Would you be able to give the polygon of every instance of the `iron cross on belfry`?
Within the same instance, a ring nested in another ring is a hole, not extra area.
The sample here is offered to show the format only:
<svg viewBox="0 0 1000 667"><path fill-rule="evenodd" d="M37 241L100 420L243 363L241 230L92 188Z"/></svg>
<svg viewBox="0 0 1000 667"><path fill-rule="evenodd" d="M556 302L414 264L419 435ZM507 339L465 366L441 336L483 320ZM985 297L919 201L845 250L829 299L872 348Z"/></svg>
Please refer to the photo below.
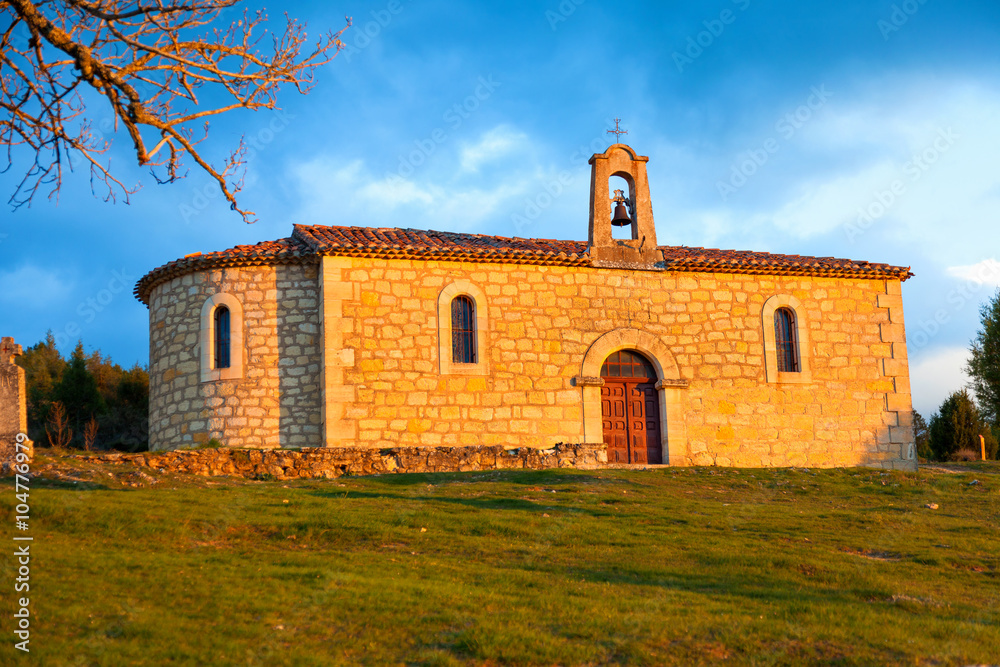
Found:
<svg viewBox="0 0 1000 667"><path fill-rule="evenodd" d="M615 130L608 130L607 133L612 133L616 135L616 143L620 143L620 135L624 134L628 134L628 130L621 130L619 126L620 118L615 118L614 120L616 124Z"/></svg>

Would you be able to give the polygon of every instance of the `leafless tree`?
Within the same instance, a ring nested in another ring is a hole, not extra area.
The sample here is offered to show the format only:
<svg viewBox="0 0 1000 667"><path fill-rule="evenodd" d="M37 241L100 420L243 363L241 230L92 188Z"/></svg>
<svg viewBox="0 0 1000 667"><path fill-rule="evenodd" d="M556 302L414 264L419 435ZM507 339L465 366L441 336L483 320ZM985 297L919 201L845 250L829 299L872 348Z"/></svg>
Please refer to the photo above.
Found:
<svg viewBox="0 0 1000 667"><path fill-rule="evenodd" d="M114 120L113 131L123 128L132 140L138 164L149 168L158 183L171 182L183 177L182 160L186 155L216 180L231 207L250 223L254 214L236 203L245 171L246 146L243 141L216 167L199 152L199 145L207 136L209 118L236 109L275 109L277 89L286 84L305 94L312 88L315 69L331 60L343 46L341 32L328 32L312 45L308 45L304 25L287 16L283 33L267 33L265 12L242 11L238 20L224 27L219 14L237 6L241 0L0 0L0 135L0 144L7 147L5 172L26 154L29 166L8 202L15 208L30 204L40 189L57 198L66 167L73 169L73 158L89 167L92 191L102 190L105 201L122 196L127 203L139 186L126 185L114 175L104 155L111 145L94 126L96 108L106 104Z"/></svg>
<svg viewBox="0 0 1000 667"><path fill-rule="evenodd" d="M89 451L93 446L95 442L99 427L97 419L93 416L91 416L90 420L85 424L83 436L84 444L84 448Z"/></svg>
<svg viewBox="0 0 1000 667"><path fill-rule="evenodd" d="M57 401L52 403L50 413L47 421L45 430L51 447L56 448L62 448L68 446L72 438L72 431L69 427L69 420L64 405Z"/></svg>

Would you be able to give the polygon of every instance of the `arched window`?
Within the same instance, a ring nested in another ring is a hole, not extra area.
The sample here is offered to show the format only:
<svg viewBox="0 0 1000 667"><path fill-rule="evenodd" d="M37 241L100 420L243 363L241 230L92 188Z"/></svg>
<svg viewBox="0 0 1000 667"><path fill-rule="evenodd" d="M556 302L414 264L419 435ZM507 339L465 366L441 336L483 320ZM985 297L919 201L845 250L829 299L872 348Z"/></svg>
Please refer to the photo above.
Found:
<svg viewBox="0 0 1000 667"><path fill-rule="evenodd" d="M233 294L217 293L208 298L203 304L201 312L201 328L199 336L200 378L202 382L225 380L237 380L243 378L244 348L243 321L243 306Z"/></svg>
<svg viewBox="0 0 1000 667"><path fill-rule="evenodd" d="M775 334L775 343L778 372L800 372L798 344L796 337L797 330L793 310L783 307L775 310L774 318Z"/></svg>
<svg viewBox="0 0 1000 667"><path fill-rule="evenodd" d="M438 296L437 311L439 372L444 375L489 376L489 355L487 348L489 341L488 301L484 292L471 281L458 280L444 286Z"/></svg>
<svg viewBox="0 0 1000 667"><path fill-rule="evenodd" d="M452 317L452 363L477 364L476 320L474 303L468 296L460 295L453 300L451 305Z"/></svg>
<svg viewBox="0 0 1000 667"><path fill-rule="evenodd" d="M657 374L651 363L639 353L629 350L622 350L611 353L607 358L601 368L601 378L645 378L654 383L657 379Z"/></svg>
<svg viewBox="0 0 1000 667"><path fill-rule="evenodd" d="M228 308L224 306L220 306L215 310L214 317L214 333L215 341L214 368L219 369L230 368L231 333L230 330L230 312Z"/></svg>

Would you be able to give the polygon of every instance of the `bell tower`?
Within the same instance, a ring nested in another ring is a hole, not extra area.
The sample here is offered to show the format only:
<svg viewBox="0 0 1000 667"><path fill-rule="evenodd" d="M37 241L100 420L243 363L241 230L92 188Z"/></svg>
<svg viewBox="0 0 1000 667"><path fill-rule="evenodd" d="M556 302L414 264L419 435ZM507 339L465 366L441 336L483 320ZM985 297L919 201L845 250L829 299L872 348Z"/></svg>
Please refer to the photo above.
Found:
<svg viewBox="0 0 1000 667"><path fill-rule="evenodd" d="M603 153L593 155L588 162L592 165L589 230L589 251L593 265L622 268L654 268L655 264L662 261L662 254L658 249L650 199L646 165L648 157L639 155L628 145L615 143ZM613 226L631 226L631 239L614 239L612 233ZM615 197L610 196L609 180L617 176L624 180L629 190L615 190Z"/></svg>

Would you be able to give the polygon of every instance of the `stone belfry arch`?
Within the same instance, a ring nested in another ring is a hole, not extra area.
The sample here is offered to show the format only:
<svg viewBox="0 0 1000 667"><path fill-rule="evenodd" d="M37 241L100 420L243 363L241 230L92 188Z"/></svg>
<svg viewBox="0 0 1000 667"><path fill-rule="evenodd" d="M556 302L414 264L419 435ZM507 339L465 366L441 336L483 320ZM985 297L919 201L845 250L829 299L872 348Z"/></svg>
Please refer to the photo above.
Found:
<svg viewBox="0 0 1000 667"><path fill-rule="evenodd" d="M628 145L617 143L608 148L604 153L593 155L588 162L592 165L589 230L589 250L594 266L629 268L652 268L663 259L657 245L646 167L648 157L639 155ZM609 189L609 178L619 176L625 180L629 189L626 195L631 221L631 239L614 239L612 235L612 198Z"/></svg>

